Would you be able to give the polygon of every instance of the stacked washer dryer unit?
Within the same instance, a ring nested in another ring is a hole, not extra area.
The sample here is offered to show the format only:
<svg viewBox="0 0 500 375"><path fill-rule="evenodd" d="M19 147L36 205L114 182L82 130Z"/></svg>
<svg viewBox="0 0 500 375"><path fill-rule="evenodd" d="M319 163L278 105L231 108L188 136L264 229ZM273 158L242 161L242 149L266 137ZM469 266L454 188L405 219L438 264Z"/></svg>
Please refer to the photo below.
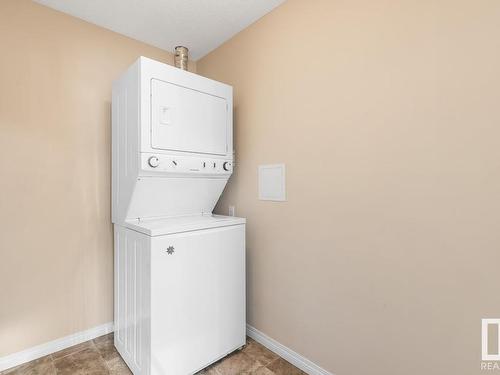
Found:
<svg viewBox="0 0 500 375"><path fill-rule="evenodd" d="M232 87L146 58L142 57L113 84L112 127L112 215L115 239L115 346L135 375L185 375L194 373L245 344L245 219L213 215L212 211L232 172L233 160L232 135Z"/></svg>

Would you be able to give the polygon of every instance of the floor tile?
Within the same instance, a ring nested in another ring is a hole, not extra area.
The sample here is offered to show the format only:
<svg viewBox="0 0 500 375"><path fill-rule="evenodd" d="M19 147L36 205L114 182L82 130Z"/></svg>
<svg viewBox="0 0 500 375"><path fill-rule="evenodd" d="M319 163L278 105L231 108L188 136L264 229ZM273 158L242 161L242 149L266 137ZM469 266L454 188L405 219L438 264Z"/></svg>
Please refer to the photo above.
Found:
<svg viewBox="0 0 500 375"><path fill-rule="evenodd" d="M133 375L115 348L113 341L113 335L109 334L95 339L63 350L48 356L27 363L0 373L0 375ZM206 369L201 371L196 375L304 375L305 373L295 367L252 339L248 338L246 347L241 350L234 352Z"/></svg>
<svg viewBox="0 0 500 375"><path fill-rule="evenodd" d="M67 375L71 374L78 375L82 375L82 370L78 364L69 356L65 356L65 357L59 359L53 362L58 374L59 375Z"/></svg>
<svg viewBox="0 0 500 375"><path fill-rule="evenodd" d="M274 375L276 374L267 368L265 367L261 367L253 372L252 371L252 375Z"/></svg>
<svg viewBox="0 0 500 375"><path fill-rule="evenodd" d="M46 356L8 370L2 372L2 375L49 375L55 375L56 371L51 356Z"/></svg>
<svg viewBox="0 0 500 375"><path fill-rule="evenodd" d="M281 358L277 359L265 367L270 370L273 374L278 375L305 375L305 373L288 362Z"/></svg>
<svg viewBox="0 0 500 375"><path fill-rule="evenodd" d="M106 362L109 372L110 375L132 375L132 373L124 361L120 356L118 356Z"/></svg>
<svg viewBox="0 0 500 375"><path fill-rule="evenodd" d="M95 347L89 347L91 348L84 349L76 353L65 356L54 361L54 364L57 370L57 375L101 375L109 374L108 367Z"/></svg>
<svg viewBox="0 0 500 375"><path fill-rule="evenodd" d="M116 349L114 345L114 337L112 333L108 335L102 336L93 340L95 346L105 361L110 361L120 356Z"/></svg>
<svg viewBox="0 0 500 375"><path fill-rule="evenodd" d="M251 358L246 354L241 351L236 351L238 352L233 353L223 359L215 365L215 370L221 375L249 374L253 371L264 365L260 362Z"/></svg>
<svg viewBox="0 0 500 375"><path fill-rule="evenodd" d="M89 348L74 354L72 356L78 364L82 367L83 371L87 374L99 374L103 373L106 374L108 373L108 369L105 362L100 354L98 350Z"/></svg>
<svg viewBox="0 0 500 375"><path fill-rule="evenodd" d="M76 353L80 351L94 346L93 342L91 341L87 341L82 343L62 350L52 354L52 358L55 360L63 357L68 355Z"/></svg>
<svg viewBox="0 0 500 375"><path fill-rule="evenodd" d="M113 332L111 333L97 337L91 341L94 341L94 343L99 342L112 340L111 341L115 340L114 339L114 334Z"/></svg>
<svg viewBox="0 0 500 375"><path fill-rule="evenodd" d="M266 365L278 358L278 356L262 345L253 340L249 340L246 346L241 350L251 358L260 362L264 365Z"/></svg>
<svg viewBox="0 0 500 375"><path fill-rule="evenodd" d="M207 368L202 370L195 374L196 375L219 375L219 374L213 365Z"/></svg>

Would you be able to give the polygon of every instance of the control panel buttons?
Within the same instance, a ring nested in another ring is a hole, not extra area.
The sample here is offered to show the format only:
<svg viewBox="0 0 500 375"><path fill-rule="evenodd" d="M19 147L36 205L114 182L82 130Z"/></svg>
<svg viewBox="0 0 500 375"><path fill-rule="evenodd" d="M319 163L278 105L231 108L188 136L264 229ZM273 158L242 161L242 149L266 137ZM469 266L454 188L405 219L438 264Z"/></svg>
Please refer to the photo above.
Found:
<svg viewBox="0 0 500 375"><path fill-rule="evenodd" d="M154 174L163 173L188 174L190 175L197 174L205 176L217 176L226 178L233 170L233 164L232 160L217 159L215 158L187 157L180 155L154 154L143 154L141 162L143 169L151 171L154 169Z"/></svg>
<svg viewBox="0 0 500 375"><path fill-rule="evenodd" d="M148 158L148 163L150 167L155 168L159 166L159 161L158 157L154 156L152 156Z"/></svg>

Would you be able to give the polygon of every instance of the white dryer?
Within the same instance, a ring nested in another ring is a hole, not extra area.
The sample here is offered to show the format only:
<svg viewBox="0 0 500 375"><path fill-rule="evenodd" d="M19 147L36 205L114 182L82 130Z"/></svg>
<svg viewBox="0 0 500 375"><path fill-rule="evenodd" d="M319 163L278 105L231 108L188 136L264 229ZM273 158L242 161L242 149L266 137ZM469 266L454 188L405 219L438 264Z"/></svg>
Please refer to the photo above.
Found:
<svg viewBox="0 0 500 375"><path fill-rule="evenodd" d="M193 374L245 344L245 219L213 215L212 211L233 170L232 131L232 88L227 85L142 57L113 85L112 142L113 146L112 185L112 208L115 237L115 346L135 375L180 375Z"/></svg>

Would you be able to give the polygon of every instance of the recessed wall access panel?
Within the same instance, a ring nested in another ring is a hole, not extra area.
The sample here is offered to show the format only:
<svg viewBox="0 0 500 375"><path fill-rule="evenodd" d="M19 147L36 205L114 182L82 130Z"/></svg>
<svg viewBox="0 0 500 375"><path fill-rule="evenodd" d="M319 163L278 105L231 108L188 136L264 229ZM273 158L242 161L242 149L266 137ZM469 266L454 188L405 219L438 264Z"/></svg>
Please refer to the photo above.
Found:
<svg viewBox="0 0 500 375"><path fill-rule="evenodd" d="M263 165L259 166L258 172L259 194L259 200L282 201L286 201L285 178L285 164L274 164L272 165Z"/></svg>
<svg viewBox="0 0 500 375"><path fill-rule="evenodd" d="M151 82L151 146L156 149L207 154L225 155L228 147L227 141L228 137L227 130L227 104L225 99L202 92L167 82L154 79Z"/></svg>

